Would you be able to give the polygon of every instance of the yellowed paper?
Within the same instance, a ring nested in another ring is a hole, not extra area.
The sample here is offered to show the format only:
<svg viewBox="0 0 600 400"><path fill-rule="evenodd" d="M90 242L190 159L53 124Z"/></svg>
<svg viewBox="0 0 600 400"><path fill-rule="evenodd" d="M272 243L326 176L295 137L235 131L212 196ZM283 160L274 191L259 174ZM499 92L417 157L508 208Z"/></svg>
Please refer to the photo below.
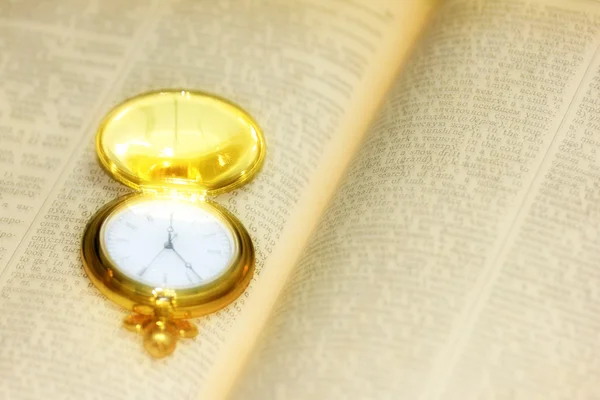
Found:
<svg viewBox="0 0 600 400"><path fill-rule="evenodd" d="M442 6L408 67L404 70L342 182L280 298L231 398L236 399L495 399L587 399L600 397L594 354L598 354L598 245L600 215L597 211L599 166L597 133L599 62L599 11L593 2L451 1Z"/></svg>
<svg viewBox="0 0 600 400"><path fill-rule="evenodd" d="M240 332L246 302L279 290L266 273L283 278L318 215L303 220L309 205L317 212L330 196L343 167L394 74L407 43L397 35L415 32L412 24L405 32L400 24L409 19L395 2L252 1L248 2L169 1L109 2L7 2L0 4L0 116L1 162L0 233L0 398L38 398L195 399L202 390L231 381L233 376L214 381L213 364L222 365L223 351L236 337L227 336L232 326ZM200 320L200 336L194 341L182 342L173 357L155 362L145 354L139 337L122 329L121 320L127 314L103 298L84 275L79 258L79 241L86 222L99 206L130 190L110 179L99 167L93 151L93 136L100 120L113 105L132 94L165 87L184 87L217 93L243 106L259 121L267 140L268 152L265 167L251 185L217 198L246 224L258 250L257 274L246 295L225 310ZM296 252L280 262L268 262L274 255L291 248ZM226 374L236 374L233 366Z"/></svg>

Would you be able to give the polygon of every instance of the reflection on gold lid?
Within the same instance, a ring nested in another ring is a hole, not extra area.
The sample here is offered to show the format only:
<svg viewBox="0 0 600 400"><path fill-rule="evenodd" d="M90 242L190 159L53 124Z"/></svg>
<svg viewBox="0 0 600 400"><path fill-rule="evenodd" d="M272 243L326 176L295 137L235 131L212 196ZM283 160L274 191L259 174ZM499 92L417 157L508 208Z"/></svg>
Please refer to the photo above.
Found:
<svg viewBox="0 0 600 400"><path fill-rule="evenodd" d="M103 167L117 179L132 188L174 189L203 194L214 194L230 190L241 185L253 177L261 167L265 153L265 145L262 132L252 117L235 104L214 95L195 91L181 90L164 90L141 94L118 105L106 116L97 133L97 152Z"/></svg>

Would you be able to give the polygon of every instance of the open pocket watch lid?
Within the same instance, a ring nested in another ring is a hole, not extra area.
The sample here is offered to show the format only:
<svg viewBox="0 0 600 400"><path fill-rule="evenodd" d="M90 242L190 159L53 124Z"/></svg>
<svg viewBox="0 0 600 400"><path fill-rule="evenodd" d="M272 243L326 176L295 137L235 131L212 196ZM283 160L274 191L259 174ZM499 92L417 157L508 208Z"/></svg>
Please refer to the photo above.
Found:
<svg viewBox="0 0 600 400"><path fill-rule="evenodd" d="M265 145L262 132L251 116L238 106L220 97L202 92L176 89L143 93L127 100L113 108L101 123L96 138L96 149L101 163L106 170L119 181L135 189L166 190L175 190L208 195L224 192L235 188L245 183L257 173L263 162L265 154Z"/></svg>

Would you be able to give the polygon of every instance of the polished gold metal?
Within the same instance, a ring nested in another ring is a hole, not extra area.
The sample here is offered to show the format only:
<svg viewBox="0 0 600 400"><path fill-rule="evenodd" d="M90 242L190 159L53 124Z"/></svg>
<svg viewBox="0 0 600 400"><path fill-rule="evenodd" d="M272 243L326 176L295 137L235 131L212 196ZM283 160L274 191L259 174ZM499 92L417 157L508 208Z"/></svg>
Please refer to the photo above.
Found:
<svg viewBox="0 0 600 400"><path fill-rule="evenodd" d="M99 160L104 169L117 180L137 191L113 200L99 209L87 224L82 240L82 257L84 268L91 281L108 299L133 312L122 321L127 329L142 334L144 346L151 356L158 358L172 354L179 338L194 338L198 329L186 319L200 316L219 310L234 301L247 287L254 271L255 253L249 234L240 221L226 209L205 197L237 188L252 179L261 168L265 155L265 144L261 130L251 117L238 106L222 98L205 93L177 89L144 93L117 105L103 120L97 133L96 147ZM144 202L158 197L165 197L191 203L209 212L225 225L234 239L233 257L225 272L216 279L192 288L180 289L169 289L147 286L122 274L104 250L103 224L110 216L135 202Z"/></svg>
<svg viewBox="0 0 600 400"><path fill-rule="evenodd" d="M262 165L265 155L265 144L261 130L251 116L236 105L222 98L204 93L181 90L171 90L147 93L130 99L115 107L102 121L96 137L96 148L101 165L116 179L128 186L140 190L175 190L203 195L213 195L232 190L244 184L254 177Z"/></svg>

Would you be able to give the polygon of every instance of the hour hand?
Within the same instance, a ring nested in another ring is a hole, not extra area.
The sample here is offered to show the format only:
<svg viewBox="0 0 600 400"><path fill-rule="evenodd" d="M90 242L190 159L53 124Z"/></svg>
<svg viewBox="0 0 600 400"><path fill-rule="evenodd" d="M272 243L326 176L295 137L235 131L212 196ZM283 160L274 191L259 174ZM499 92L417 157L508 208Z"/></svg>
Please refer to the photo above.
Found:
<svg viewBox="0 0 600 400"><path fill-rule="evenodd" d="M173 226L173 212L170 213L169 222L169 226L167 227L168 239L168 243L170 243L171 242L173 237L172 236L174 231Z"/></svg>
<svg viewBox="0 0 600 400"><path fill-rule="evenodd" d="M168 249L173 249L173 245L172 241L177 237L177 233L176 232L173 236L169 231L169 234L167 242L164 243L164 247Z"/></svg>

